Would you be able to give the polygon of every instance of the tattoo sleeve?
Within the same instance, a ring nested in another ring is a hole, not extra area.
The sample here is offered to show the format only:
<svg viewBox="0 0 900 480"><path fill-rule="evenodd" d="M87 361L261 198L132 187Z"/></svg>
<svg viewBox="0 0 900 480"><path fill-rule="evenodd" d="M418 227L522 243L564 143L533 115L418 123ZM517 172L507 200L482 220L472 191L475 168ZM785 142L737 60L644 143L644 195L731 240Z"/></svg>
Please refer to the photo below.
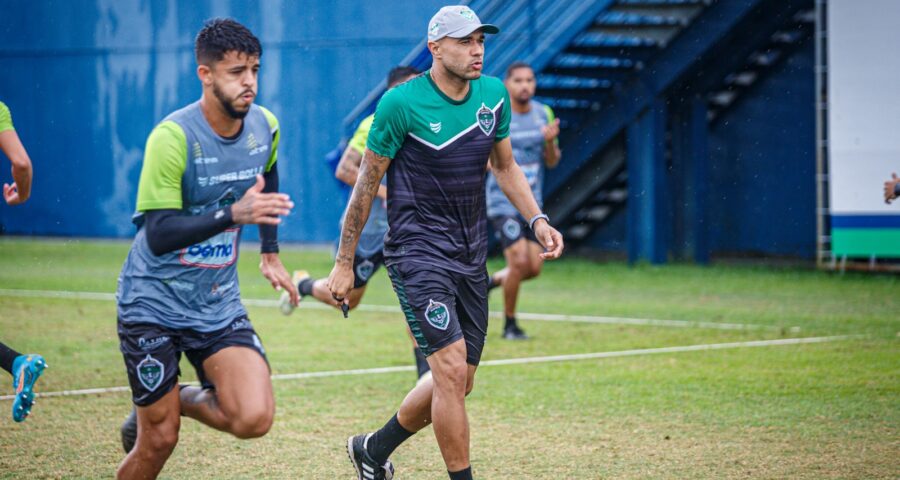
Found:
<svg viewBox="0 0 900 480"><path fill-rule="evenodd" d="M360 234L368 219L373 199L377 192L382 178L392 159L377 154L367 149L362 160L355 185L343 221L340 244L336 258L338 263L352 264L356 247L358 243Z"/></svg>

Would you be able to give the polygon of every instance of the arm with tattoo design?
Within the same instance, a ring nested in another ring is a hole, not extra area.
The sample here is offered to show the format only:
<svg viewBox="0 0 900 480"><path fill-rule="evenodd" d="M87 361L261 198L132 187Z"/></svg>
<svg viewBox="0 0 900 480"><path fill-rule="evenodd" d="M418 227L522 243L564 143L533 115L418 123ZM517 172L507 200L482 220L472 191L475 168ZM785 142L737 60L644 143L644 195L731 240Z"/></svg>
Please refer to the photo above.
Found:
<svg viewBox="0 0 900 480"><path fill-rule="evenodd" d="M347 265L352 265L355 251L359 240L359 236L368 219L373 199L378 191L381 180L391 162L390 158L375 154L372 150L366 149L343 221L340 244L336 258L336 263Z"/></svg>

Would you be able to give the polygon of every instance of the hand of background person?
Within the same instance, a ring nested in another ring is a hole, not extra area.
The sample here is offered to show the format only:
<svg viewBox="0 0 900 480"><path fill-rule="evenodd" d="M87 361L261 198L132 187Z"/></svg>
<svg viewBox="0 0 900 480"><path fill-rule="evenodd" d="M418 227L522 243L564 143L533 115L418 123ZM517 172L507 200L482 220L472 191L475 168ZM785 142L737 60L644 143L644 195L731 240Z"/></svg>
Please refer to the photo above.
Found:
<svg viewBox="0 0 900 480"><path fill-rule="evenodd" d="M263 193L262 191L265 185L265 181L261 175L257 175L256 183L248 190L240 200L231 206L233 221L237 224L243 224L278 225L281 221L280 216L287 216L294 205L287 194L279 193Z"/></svg>
<svg viewBox="0 0 900 480"><path fill-rule="evenodd" d="M885 203L890 204L893 199L897 198L896 190L896 186L900 181L896 173L892 173L892 178L884 183L884 195Z"/></svg>
<svg viewBox="0 0 900 480"><path fill-rule="evenodd" d="M556 139L560 133L560 129L559 125L561 121L557 118L551 123L540 128L544 136L545 141L550 142Z"/></svg>
<svg viewBox="0 0 900 480"><path fill-rule="evenodd" d="M563 236L544 219L538 219L534 226L534 234L541 244L547 251L540 254L542 259L549 260L560 258L564 248Z"/></svg>
<svg viewBox="0 0 900 480"><path fill-rule="evenodd" d="M12 206L24 203L26 199L20 197L17 186L15 182L11 184L3 183L3 197L7 204Z"/></svg>
<svg viewBox="0 0 900 480"><path fill-rule="evenodd" d="M293 284L291 277L282 263L277 253L262 253L259 267L262 274L271 284L276 291L287 290L290 296L290 302L294 307L298 306L300 299L297 286Z"/></svg>

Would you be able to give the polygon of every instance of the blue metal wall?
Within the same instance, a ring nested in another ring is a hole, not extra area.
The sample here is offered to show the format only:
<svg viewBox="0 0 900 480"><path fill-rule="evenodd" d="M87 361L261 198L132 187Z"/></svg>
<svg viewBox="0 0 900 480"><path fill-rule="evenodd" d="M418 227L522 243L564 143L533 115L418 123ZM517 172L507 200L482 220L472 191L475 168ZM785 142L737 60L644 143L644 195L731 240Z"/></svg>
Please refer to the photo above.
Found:
<svg viewBox="0 0 900 480"><path fill-rule="evenodd" d="M713 252L729 253L738 252L796 256L813 258L816 251L815 129L814 44L809 42L768 77L713 126L710 136L710 181L708 205L710 232L710 245Z"/></svg>
<svg viewBox="0 0 900 480"><path fill-rule="evenodd" d="M129 237L134 231L131 221L145 140L152 127L168 113L199 98L200 92L193 57L193 39L206 18L229 15L248 26L262 41L264 50L258 103L271 109L280 119L283 135L279 156L282 187L298 205L283 226L281 237L289 241L330 242L337 234L337 222L346 198L321 159L340 139L341 120L424 36L428 19L446 1L430 0L357 1L223 0L0 0L0 99L10 107L17 130L35 165L33 196L25 205L11 208L0 202L0 224L7 233L21 234ZM8 161L0 158L0 180L9 182Z"/></svg>

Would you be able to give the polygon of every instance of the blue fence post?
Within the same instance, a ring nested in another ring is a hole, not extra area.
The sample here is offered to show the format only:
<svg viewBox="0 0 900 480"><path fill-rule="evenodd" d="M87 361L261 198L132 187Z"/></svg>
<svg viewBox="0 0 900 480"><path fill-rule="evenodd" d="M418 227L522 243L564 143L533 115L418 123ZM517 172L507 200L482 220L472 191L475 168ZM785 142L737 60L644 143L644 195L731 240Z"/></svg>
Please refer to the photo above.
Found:
<svg viewBox="0 0 900 480"><path fill-rule="evenodd" d="M646 261L656 264L666 263L668 252L669 223L668 204L670 199L665 157L665 141L667 108L664 100L657 98L651 104L649 108L627 127L628 215L627 233L629 262Z"/></svg>
<svg viewBox="0 0 900 480"><path fill-rule="evenodd" d="M688 234L691 241L694 261L699 264L708 264L710 255L708 235L707 216L707 209L709 178L709 152L708 148L709 126L707 117L708 111L706 102L701 96L695 96L691 101L689 108L687 131L687 145L685 158L687 171L686 179L691 187L686 197L687 203L691 205L693 212L687 219Z"/></svg>

